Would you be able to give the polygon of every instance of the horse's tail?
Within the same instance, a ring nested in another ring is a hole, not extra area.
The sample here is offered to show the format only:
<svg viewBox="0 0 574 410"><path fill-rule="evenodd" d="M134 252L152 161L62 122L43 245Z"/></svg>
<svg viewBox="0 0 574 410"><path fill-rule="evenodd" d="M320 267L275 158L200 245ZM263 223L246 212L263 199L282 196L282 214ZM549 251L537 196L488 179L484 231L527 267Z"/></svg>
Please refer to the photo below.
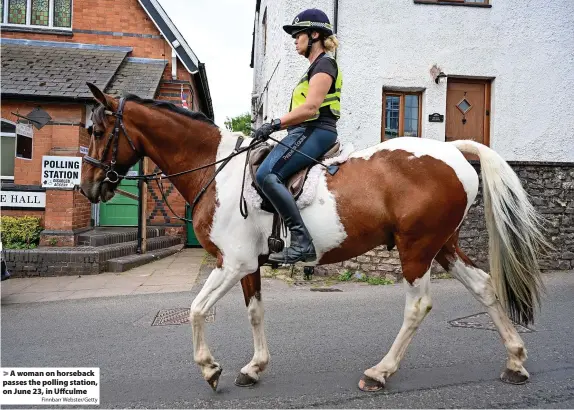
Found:
<svg viewBox="0 0 574 410"><path fill-rule="evenodd" d="M517 175L501 156L491 149L474 141L460 140L451 143L462 152L477 155L480 160L483 188L485 218L489 236L489 249L490 273L494 283L496 295L512 320L526 326L533 321L535 307L539 304L542 285L538 259L544 251L552 248L542 233L542 219L529 201Z"/></svg>

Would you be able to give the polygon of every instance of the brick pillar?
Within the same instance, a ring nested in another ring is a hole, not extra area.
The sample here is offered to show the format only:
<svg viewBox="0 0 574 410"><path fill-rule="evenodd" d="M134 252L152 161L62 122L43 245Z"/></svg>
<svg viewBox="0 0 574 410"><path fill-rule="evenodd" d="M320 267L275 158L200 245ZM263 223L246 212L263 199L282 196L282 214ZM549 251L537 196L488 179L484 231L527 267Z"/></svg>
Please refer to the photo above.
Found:
<svg viewBox="0 0 574 410"><path fill-rule="evenodd" d="M41 235L40 246L55 246L62 247L75 245L75 234L82 232L90 228L91 212L91 207L89 201L82 196L79 192L68 190L58 190L48 189L46 193L45 228Z"/></svg>

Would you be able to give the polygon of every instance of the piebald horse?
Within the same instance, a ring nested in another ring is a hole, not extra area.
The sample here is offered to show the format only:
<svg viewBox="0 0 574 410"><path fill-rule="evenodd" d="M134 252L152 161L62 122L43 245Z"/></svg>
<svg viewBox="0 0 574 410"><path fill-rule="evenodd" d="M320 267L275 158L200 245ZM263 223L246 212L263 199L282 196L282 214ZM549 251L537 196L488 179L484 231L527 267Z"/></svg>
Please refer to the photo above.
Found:
<svg viewBox="0 0 574 410"><path fill-rule="evenodd" d="M399 252L406 294L403 324L390 349L378 364L365 370L358 387L366 392L379 390L397 369L418 327L431 309L430 269L433 259L457 279L485 306L500 334L508 356L501 380L520 385L530 377L524 365L528 353L511 320L524 325L531 323L539 302L541 283L538 259L548 243L542 233L542 220L529 202L517 176L506 162L492 149L472 141L441 142L427 139L405 137L393 139L351 154L334 176L322 171L318 180L314 199L301 213L312 236L318 257L316 265L334 263L358 256L380 245L395 243ZM236 284L241 281L254 340L254 356L241 370L234 383L240 386L256 384L270 359L264 328L264 312L261 294L260 266L266 262L273 215L252 206L246 219L240 214L239 207L246 153L231 159L198 202L193 215L193 228L202 247L217 259L217 264L191 305L190 321L192 325L194 358L207 382L215 391L222 369L210 352L204 330L205 316L211 307ZM234 152L238 136L219 128L201 113L189 111L166 102L141 99L131 94L119 100L105 94L92 84L87 84L100 105L93 112L94 125L88 153L84 158L80 191L93 203L111 200L119 182L116 174L124 175L142 156L148 156L166 174L178 173L223 159ZM479 177L462 153L474 154L480 158L484 196L485 215L489 237L490 275L475 266L457 245L459 229L478 192ZM190 204L213 175L216 167L211 167L171 178L172 183Z"/></svg>

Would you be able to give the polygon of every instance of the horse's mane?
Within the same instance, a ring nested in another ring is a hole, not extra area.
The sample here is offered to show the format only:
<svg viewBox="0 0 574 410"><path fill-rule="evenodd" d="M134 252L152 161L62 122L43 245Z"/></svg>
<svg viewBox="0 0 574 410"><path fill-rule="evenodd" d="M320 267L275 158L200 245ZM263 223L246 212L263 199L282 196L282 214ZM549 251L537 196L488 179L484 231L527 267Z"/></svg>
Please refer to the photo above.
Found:
<svg viewBox="0 0 574 410"><path fill-rule="evenodd" d="M146 105L166 109L175 113L186 116L194 120L202 121L214 126L217 126L211 119L201 112L188 110L167 101L149 99L145 99L133 94L126 94L124 97L126 101L133 101L143 105ZM93 112L93 119L100 125L104 123L105 119L105 108L103 105L99 105Z"/></svg>

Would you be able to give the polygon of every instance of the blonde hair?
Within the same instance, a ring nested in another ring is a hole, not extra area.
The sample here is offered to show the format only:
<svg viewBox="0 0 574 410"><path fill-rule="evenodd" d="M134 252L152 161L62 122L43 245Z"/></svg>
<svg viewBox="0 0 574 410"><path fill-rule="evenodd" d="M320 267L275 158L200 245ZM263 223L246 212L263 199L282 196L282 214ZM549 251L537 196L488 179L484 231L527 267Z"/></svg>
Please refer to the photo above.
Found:
<svg viewBox="0 0 574 410"><path fill-rule="evenodd" d="M326 51L330 52L334 52L338 47L339 46L339 42L335 34L333 34L323 40L323 44Z"/></svg>

